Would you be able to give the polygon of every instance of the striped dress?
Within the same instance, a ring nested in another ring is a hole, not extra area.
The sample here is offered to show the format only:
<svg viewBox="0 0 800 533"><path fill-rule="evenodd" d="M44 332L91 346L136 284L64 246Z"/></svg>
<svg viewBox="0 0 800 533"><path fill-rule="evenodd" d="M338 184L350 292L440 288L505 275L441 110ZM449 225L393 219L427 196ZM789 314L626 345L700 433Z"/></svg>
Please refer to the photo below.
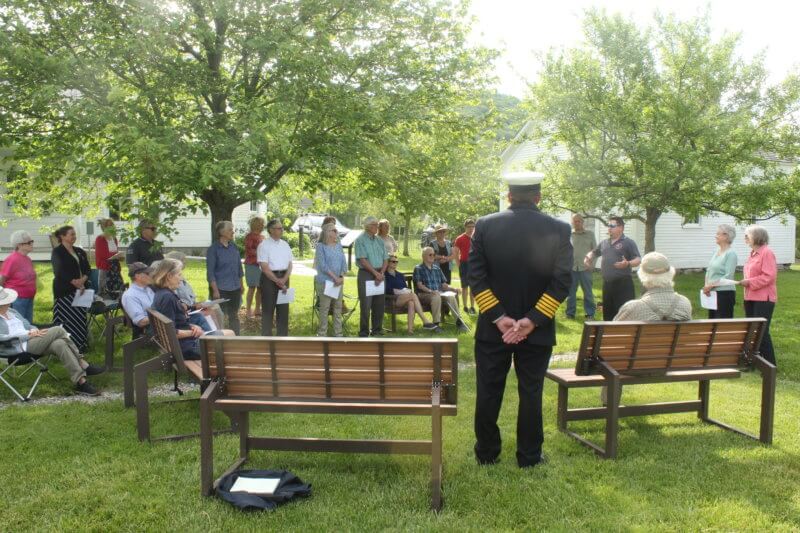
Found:
<svg viewBox="0 0 800 533"><path fill-rule="evenodd" d="M88 350L88 325L86 308L72 307L72 302L76 292L75 287L69 282L84 275L88 277L91 270L85 251L77 247L73 247L74 256L65 249L62 244L53 249L51 260L54 274L53 287L54 298L53 317L53 322L61 326L70 334L71 338L82 354Z"/></svg>

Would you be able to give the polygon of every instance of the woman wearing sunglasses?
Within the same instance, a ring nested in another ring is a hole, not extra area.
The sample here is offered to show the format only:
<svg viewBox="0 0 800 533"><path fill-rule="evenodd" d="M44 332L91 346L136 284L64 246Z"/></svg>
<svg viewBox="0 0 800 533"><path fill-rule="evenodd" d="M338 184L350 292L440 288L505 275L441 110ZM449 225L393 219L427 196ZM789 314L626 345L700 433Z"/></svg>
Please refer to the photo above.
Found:
<svg viewBox="0 0 800 533"><path fill-rule="evenodd" d="M23 230L19 230L12 233L10 240L14 250L1 265L0 272L0 285L17 292L18 298L9 305L29 322L33 322L33 302L36 292L36 273L31 259L29 255L33 249L34 242L29 232Z"/></svg>
<svg viewBox="0 0 800 533"><path fill-rule="evenodd" d="M441 328L435 324L427 321L420 302L417 296L407 287L404 274L397 272L398 258L394 255L389 255L388 264L385 279L385 287L386 295L395 295L394 304L396 310L400 310L407 309L408 314L407 325L407 330L409 334L413 334L414 330L414 318L415 314L419 316L423 323L423 328L430 331L441 332Z"/></svg>

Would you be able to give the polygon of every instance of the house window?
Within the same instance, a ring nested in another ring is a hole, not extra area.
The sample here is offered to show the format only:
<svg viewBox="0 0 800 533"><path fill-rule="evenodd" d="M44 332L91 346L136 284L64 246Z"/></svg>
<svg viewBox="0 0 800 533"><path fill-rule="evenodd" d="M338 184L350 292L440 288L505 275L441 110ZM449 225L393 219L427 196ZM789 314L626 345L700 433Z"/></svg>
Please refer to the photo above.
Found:
<svg viewBox="0 0 800 533"><path fill-rule="evenodd" d="M259 202L256 200L251 200L250 203L250 211L253 212L258 212L258 206Z"/></svg>
<svg viewBox="0 0 800 533"><path fill-rule="evenodd" d="M701 226L700 222L700 218L699 214L694 216L684 217L682 223L682 227L687 228L698 228Z"/></svg>

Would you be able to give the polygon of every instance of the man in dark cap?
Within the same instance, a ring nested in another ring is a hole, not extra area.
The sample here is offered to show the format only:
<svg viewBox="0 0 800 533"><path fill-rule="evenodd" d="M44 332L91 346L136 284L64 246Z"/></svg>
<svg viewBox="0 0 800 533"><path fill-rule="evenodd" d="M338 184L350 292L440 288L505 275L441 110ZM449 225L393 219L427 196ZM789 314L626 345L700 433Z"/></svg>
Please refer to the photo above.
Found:
<svg viewBox="0 0 800 533"><path fill-rule="evenodd" d="M543 462L542 390L544 377L555 342L554 314L569 292L573 255L569 225L542 213L537 206L541 197L540 186L543 177L541 173L521 172L503 176L509 187L509 209L478 219L473 237L469 273L469 283L480 311L475 338L477 389L475 421L476 444L474 450L479 464L497 463L501 449L501 439L497 421L502 402L506 378L512 359L519 382L519 408L517 422L517 462L520 467L531 467Z"/></svg>

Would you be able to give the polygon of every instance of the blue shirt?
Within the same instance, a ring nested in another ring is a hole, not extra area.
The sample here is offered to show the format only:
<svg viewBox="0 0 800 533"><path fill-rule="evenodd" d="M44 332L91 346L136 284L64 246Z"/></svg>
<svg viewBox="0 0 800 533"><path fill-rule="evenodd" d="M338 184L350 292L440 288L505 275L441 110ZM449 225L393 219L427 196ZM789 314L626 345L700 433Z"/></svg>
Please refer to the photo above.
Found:
<svg viewBox="0 0 800 533"><path fill-rule="evenodd" d="M154 297L154 292L149 286L141 287L133 283L123 294L121 300L122 306L129 318L137 325L142 320L147 318L147 314L146 309L152 306Z"/></svg>
<svg viewBox="0 0 800 533"><path fill-rule="evenodd" d="M218 290L233 291L241 289L241 279L243 275L243 269L240 252L233 242L229 242L227 246L223 246L220 241L216 241L207 249L207 279L209 283L216 282Z"/></svg>
<svg viewBox="0 0 800 533"><path fill-rule="evenodd" d="M414 282L421 282L429 289L433 291L440 291L442 284L446 283L446 279L441 269L434 263L430 269L423 262L415 267L413 275Z"/></svg>
<svg viewBox="0 0 800 533"><path fill-rule="evenodd" d="M318 282L323 282L327 280L332 282L335 280L329 276L327 272L332 272L338 276L344 275L347 271L347 265L342 246L338 242L332 245L322 244L317 244L315 252L314 267L317 272L314 280Z"/></svg>
<svg viewBox="0 0 800 533"><path fill-rule="evenodd" d="M394 295L394 289L400 290L408 288L405 281L405 275L398 271L393 275L387 270L385 273L385 293L389 295Z"/></svg>
<svg viewBox="0 0 800 533"><path fill-rule="evenodd" d="M186 330L191 329L191 324L187 313L175 292L166 288L160 288L155 293L152 306L153 309L159 312L174 323L176 330ZM191 337L178 339L183 353L196 347L197 343L197 339Z"/></svg>

